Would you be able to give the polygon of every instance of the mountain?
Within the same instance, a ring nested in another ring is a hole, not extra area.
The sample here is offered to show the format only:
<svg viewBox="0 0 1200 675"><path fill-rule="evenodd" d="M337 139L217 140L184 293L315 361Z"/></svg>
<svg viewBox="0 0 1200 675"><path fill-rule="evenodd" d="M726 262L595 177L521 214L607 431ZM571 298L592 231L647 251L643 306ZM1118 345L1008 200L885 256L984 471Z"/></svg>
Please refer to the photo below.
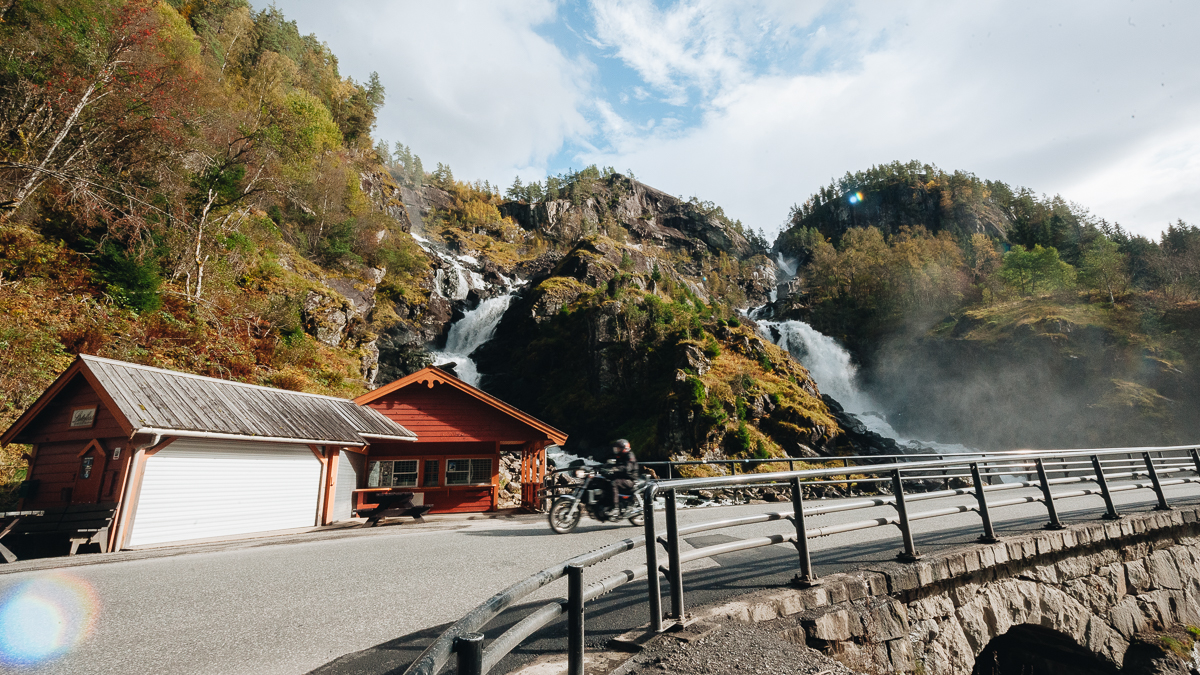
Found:
<svg viewBox="0 0 1200 675"><path fill-rule="evenodd" d="M1200 338L1197 309L1200 298L1200 228L1181 222L1169 225L1158 241L1135 235L1092 215L1081 206L961 172L950 174L928 164L888 164L850 175L817 193L793 210L791 224L774 243L776 253L794 259L799 269L765 314L775 318L801 320L848 346L860 368L859 377L896 429L908 436L993 449L1147 445L1195 442L1200 426L1192 412L1200 403Z"/></svg>
<svg viewBox="0 0 1200 675"><path fill-rule="evenodd" d="M839 428L803 367L741 323L738 311L768 302L776 284L776 267L765 255L765 248L711 204L680 200L623 175L591 168L555 179L560 193L533 201L504 199L461 183L422 186L409 210L433 259L427 297L393 299L397 321L386 329L381 368L391 378L421 365L426 348L441 349L450 326L494 297L510 298L490 340L457 359L471 358L486 390L572 432L571 449L588 452L619 436L631 438L643 458L689 455L762 457L810 455L835 448Z"/></svg>

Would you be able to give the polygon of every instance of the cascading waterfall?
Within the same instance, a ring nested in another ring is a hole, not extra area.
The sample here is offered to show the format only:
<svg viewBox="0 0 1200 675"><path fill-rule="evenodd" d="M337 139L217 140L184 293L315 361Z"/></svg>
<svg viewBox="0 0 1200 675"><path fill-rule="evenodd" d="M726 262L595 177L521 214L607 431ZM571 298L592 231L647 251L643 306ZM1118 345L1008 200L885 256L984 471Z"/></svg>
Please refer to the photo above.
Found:
<svg viewBox="0 0 1200 675"><path fill-rule="evenodd" d="M434 365L454 364L457 377L473 386L478 386L480 378L476 365L470 354L492 338L514 296L515 284L503 275L499 275L507 291L504 295L482 301L450 326L445 348L431 351ZM442 298L453 301L465 301L471 289L487 288L487 284L479 273L470 267L479 267L479 261L471 256L451 254L438 248L422 236L411 235L425 251L441 260L447 266L436 270L433 291Z"/></svg>
<svg viewBox="0 0 1200 675"><path fill-rule="evenodd" d="M787 321L759 321L759 330L763 336L790 353L807 368L821 391L837 400L847 411L861 417L874 411L876 407L868 395L860 390L856 382L857 368L852 362L850 354L833 339L817 331L805 322L791 320ZM864 423L874 431L884 434L881 430L873 428L864 418ZM889 428L887 436L894 437L895 432Z"/></svg>
<svg viewBox="0 0 1200 675"><path fill-rule="evenodd" d="M777 252L774 261L776 268L782 273L776 275L776 285L770 289L768 304L751 309L746 315L755 320L765 314L769 315L772 307L778 299L779 288L787 283L795 276L797 269L797 261L793 260L789 261L781 252Z"/></svg>
<svg viewBox="0 0 1200 675"><path fill-rule="evenodd" d="M857 370L848 351L832 338L821 333L805 322L796 320L774 321L757 318L768 314L777 300L777 291L770 294L770 304L751 309L746 315L757 323L761 335L790 353L807 368L822 393L830 396L840 404L844 410L858 418L868 430L907 446L914 452L960 453L972 450L960 444L946 444L901 436L888 422L880 407L857 383ZM798 261L786 259L782 252L777 252L774 261L779 271L777 289L795 277L799 270Z"/></svg>
<svg viewBox="0 0 1200 675"><path fill-rule="evenodd" d="M511 291L503 295L483 301L473 310L467 313L458 321L451 325L444 350L432 352L435 365L456 364L455 371L459 379L473 386L478 386L480 377L470 353L491 339L514 296Z"/></svg>
<svg viewBox="0 0 1200 675"><path fill-rule="evenodd" d="M944 453L948 454L970 452L971 448L958 444L947 444L902 436L890 425L876 403L857 383L857 367L853 364L850 354L835 340L821 333L803 321L790 320L786 321L758 321L760 335L787 350L808 369L821 392L832 397L848 412L856 416L869 430L908 446L915 451Z"/></svg>
<svg viewBox="0 0 1200 675"><path fill-rule="evenodd" d="M413 234L412 236L425 251L442 261L449 268L438 268L435 274L433 291L440 296L449 300L465 300L471 288L482 288L485 284L482 277L478 272L468 268L467 264L478 266L478 260L469 256L456 256L438 249L427 240L420 236Z"/></svg>

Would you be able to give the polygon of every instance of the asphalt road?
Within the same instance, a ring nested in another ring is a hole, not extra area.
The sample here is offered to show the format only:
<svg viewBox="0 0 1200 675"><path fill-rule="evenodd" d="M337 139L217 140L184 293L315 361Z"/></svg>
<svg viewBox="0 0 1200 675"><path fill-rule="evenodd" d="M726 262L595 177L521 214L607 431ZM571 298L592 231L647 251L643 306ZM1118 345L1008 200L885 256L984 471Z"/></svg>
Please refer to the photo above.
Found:
<svg viewBox="0 0 1200 675"><path fill-rule="evenodd" d="M163 557L113 556L110 562L51 570L29 570L0 574L0 598L9 600L34 588L44 601L36 611L56 611L63 619L60 655L33 664L0 663L0 673L318 673L325 674L380 673L403 668L444 628L491 595L538 570L582 552L637 534L639 529L585 521L572 535L554 535L539 516L491 520L431 519L429 523L203 547ZM796 571L795 550L788 544L696 561L685 566L686 601L691 608L788 581ZM818 575L894 558L901 543L896 528L880 528L813 540ZM648 621L644 604L645 582L639 580L588 605L588 644L594 646ZM927 551L972 542L979 533L979 517L969 513L917 522L913 527L918 548ZM1038 529L1046 519L1043 506L1031 504L993 512L999 535ZM500 665L504 669L530 660L543 650L561 650L566 642L560 625L545 628ZM747 513L791 509L786 503L700 508L680 512L681 525ZM687 537L686 543L696 546L786 531L788 522L775 522ZM19 648L22 640L47 640L44 635L25 635L21 616L0 608L0 650ZM1103 512L1098 497L1058 503L1066 522L1096 518ZM592 580L640 564L645 554L637 549L587 570ZM890 507L819 516L809 526L850 521L895 513ZM1125 511L1149 510L1155 503L1149 490L1114 494ZM1168 488L1171 500L1200 504L1200 492L1194 485ZM523 607L565 594L565 581L544 588ZM519 617L511 610L488 629L493 636ZM910 513L935 508L932 502L910 504Z"/></svg>

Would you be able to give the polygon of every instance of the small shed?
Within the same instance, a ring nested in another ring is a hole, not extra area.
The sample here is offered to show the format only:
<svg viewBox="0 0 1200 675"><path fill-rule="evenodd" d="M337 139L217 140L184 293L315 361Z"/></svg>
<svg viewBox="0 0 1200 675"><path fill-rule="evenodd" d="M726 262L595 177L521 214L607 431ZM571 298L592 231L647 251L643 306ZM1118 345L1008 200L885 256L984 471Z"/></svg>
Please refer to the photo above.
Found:
<svg viewBox="0 0 1200 675"><path fill-rule="evenodd" d="M0 444L24 443L33 445L21 509L36 509L88 503L115 503L118 510L109 534L108 550L320 525L351 517L352 497L365 467L366 450L373 442L412 443L417 436L392 420L349 400L239 383L85 355L81 355L0 438Z"/></svg>
<svg viewBox="0 0 1200 675"><path fill-rule="evenodd" d="M419 436L413 443L377 442L368 447L366 481L355 503L369 503L371 491L402 487L413 490L434 513L489 511L497 509L501 460L504 453L520 453L521 506L536 510L541 508L539 494L546 472L545 448L550 445L566 443L567 434L435 367L428 367L354 399L356 403L371 408Z"/></svg>

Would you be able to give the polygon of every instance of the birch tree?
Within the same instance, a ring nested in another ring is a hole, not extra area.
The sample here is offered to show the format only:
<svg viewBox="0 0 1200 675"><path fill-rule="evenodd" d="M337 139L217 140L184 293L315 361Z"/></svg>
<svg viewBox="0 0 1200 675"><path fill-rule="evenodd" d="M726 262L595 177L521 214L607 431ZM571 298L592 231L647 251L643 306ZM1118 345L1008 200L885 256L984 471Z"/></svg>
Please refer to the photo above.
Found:
<svg viewBox="0 0 1200 675"><path fill-rule="evenodd" d="M114 182L129 182L160 153L156 147L178 139L179 108L187 106L186 83L195 78L199 49L185 22L168 6L144 0L99 2L84 16L67 3L50 0L44 3L19 3L8 11L2 30L8 49L2 56L5 75L0 103L0 138L7 139L0 164L0 218L7 220L49 183L55 183L86 209L122 208Z"/></svg>

